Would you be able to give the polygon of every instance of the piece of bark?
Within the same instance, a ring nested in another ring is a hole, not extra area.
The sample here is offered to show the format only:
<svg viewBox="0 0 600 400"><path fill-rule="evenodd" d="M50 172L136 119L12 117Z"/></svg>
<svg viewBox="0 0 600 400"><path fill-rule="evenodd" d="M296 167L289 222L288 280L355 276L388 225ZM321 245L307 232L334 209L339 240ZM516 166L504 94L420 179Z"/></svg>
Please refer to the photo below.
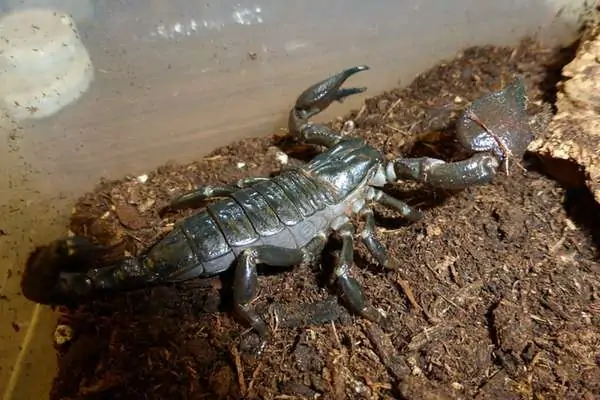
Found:
<svg viewBox="0 0 600 400"><path fill-rule="evenodd" d="M529 150L539 155L547 172L567 186L574 187L587 186L591 191L596 201L600 203L600 25L596 24L584 34L574 59L562 69L563 80L558 86L556 106L557 111L547 130L543 133L529 146Z"/></svg>

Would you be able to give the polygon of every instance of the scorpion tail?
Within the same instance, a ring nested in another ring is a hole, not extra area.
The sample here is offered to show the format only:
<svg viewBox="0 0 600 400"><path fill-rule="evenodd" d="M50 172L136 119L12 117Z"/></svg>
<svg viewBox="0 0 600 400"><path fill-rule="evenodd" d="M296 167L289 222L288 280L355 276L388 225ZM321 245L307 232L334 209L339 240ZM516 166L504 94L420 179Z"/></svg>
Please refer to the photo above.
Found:
<svg viewBox="0 0 600 400"><path fill-rule="evenodd" d="M353 75L361 71L370 69L367 65L359 65L345 70L338 73L312 85L302 92L298 98L295 105L290 112L288 124L290 133L297 139L308 143L322 145L330 147L342 140L342 135L323 124L315 124L307 120L325 109L335 101L342 102L346 97L364 92L366 87L341 88L345 81Z"/></svg>
<svg viewBox="0 0 600 400"><path fill-rule="evenodd" d="M28 299L37 303L51 305L63 305L74 306L83 300L90 298L99 291L110 289L122 289L126 286L131 286L141 280L148 283L148 274L143 274L140 262L134 258L127 258L113 265L95 269L88 268L104 247L92 245L86 238L78 237L57 240L46 246L37 248L29 257L21 282L22 293Z"/></svg>

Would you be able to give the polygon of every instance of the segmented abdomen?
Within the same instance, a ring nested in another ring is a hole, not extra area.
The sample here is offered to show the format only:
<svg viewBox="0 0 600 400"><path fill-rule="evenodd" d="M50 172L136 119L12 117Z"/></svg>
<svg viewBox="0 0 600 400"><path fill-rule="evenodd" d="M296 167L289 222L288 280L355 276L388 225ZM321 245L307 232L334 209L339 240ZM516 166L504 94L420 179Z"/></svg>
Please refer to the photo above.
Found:
<svg viewBox="0 0 600 400"><path fill-rule="evenodd" d="M179 266L171 278L186 279L191 277L217 274L229 268L241 252L246 248L259 245L272 245L289 248L299 248L304 246L317 234L324 231L329 223L327 208L336 203L337 199L334 194L299 170L288 170L273 178L239 190L226 199L208 205L205 211L186 219L156 246L153 252L153 259L160 258L164 264L170 260L178 262Z"/></svg>
<svg viewBox="0 0 600 400"><path fill-rule="evenodd" d="M273 178L256 184L236 192L229 199L207 206L207 212L211 214L224 235L225 240L232 248L234 253L238 254L249 246L264 244L274 245L282 247L297 248L304 246L312 237L307 237L305 226L311 223L314 215L335 203L336 199L332 193L328 191L299 170L288 170Z"/></svg>

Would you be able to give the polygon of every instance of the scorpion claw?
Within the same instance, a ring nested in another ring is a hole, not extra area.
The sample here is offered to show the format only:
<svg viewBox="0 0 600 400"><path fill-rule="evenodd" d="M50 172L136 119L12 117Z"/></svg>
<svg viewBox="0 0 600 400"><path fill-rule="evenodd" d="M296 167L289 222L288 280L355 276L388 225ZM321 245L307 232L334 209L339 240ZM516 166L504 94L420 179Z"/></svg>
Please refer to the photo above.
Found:
<svg viewBox="0 0 600 400"><path fill-rule="evenodd" d="M366 87L348 88L340 89L341 85L349 78L356 73L369 69L368 65L360 65L345 70L321 81L311 86L301 93L296 102L295 106L296 110L305 112L304 118L308 118L322 111L335 101L343 101L346 97L366 91Z"/></svg>
<svg viewBox="0 0 600 400"><path fill-rule="evenodd" d="M308 143L322 145L327 147L331 147L340 142L343 138L343 134L335 131L323 124L308 122L309 118L319 113L325 109L335 101L342 102L346 97L366 91L366 87L340 88L341 86L348 78L357 73L369 69L368 65L361 65L347 69L321 81L312 85L302 92L297 99L295 106L291 109L288 122L289 131L295 138Z"/></svg>
<svg viewBox="0 0 600 400"><path fill-rule="evenodd" d="M463 147L475 153L472 157L464 160L448 163L442 160L427 157L417 158L399 158L393 162L394 173L395 177L420 181L440 188L453 189L462 189L469 186L489 183L497 174L501 166L508 175L508 161L512 158L517 160L523 156L534 137L530 117L526 114L527 96L523 78L518 77L504 88L487 94L475 100L459 117L456 127L457 138Z"/></svg>
<svg viewBox="0 0 600 400"><path fill-rule="evenodd" d="M342 102L344 101L346 97L348 97L352 95L359 94L364 92L368 89L365 87L357 87L353 88L348 88L340 89L336 92L335 101Z"/></svg>

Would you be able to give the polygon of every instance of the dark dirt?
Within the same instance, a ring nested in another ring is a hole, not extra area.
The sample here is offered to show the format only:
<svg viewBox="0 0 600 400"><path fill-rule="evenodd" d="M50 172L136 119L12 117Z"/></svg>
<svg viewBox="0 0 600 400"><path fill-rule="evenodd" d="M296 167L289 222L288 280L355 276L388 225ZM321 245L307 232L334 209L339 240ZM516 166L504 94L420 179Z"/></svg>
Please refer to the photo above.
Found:
<svg viewBox="0 0 600 400"><path fill-rule="evenodd" d="M64 312L60 322L73 328L73 339L58 348L60 364L51 399L228 399L251 398L278 399L455 399L600 399L600 267L597 247L600 212L585 189L565 189L536 170L537 162L529 157L519 165L513 162L509 177L501 174L492 184L451 193L400 183L387 191L426 211L422 222L408 224L389 211L376 208L380 225L376 233L389 252L391 268L383 271L357 240L354 273L372 303L390 317L392 327L387 330L350 314L339 303L330 281L331 267L330 251L338 245L335 241L317 264L259 276L260 294L256 304L275 331L275 338L258 360L250 350L256 337L229 314L229 276L112 295ZM366 106L333 123L338 129L346 119L355 121L355 132L390 155L440 154L446 159L466 157L452 139L452 121L471 100L510 81L516 72L525 75L534 113L541 99L551 100L559 72L570 55L568 50L558 54L527 40L516 48L481 47L468 49L458 58L436 66L415 79L407 89L395 89L364 101ZM182 214L159 217L158 211L173 197L201 184L229 183L246 176L266 176L281 168L276 153L283 149L293 164L314 154L305 146L293 145L284 138L275 136L259 139L249 139L218 150L206 158L190 165L168 165L149 173L147 180L131 177L118 182L105 182L76 205L70 230L93 238L98 243L116 245L114 254L137 253L168 231Z"/></svg>

